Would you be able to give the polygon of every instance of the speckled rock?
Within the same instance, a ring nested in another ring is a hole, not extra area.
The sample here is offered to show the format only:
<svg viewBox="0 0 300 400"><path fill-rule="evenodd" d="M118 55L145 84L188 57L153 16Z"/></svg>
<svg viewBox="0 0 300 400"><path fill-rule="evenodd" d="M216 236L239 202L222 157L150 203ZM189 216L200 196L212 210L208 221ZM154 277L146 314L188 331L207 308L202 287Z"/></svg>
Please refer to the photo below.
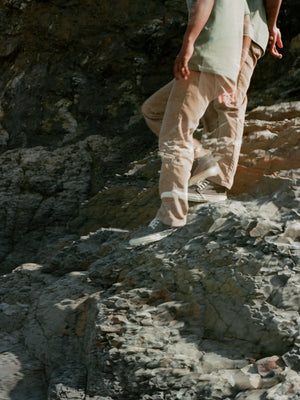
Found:
<svg viewBox="0 0 300 400"><path fill-rule="evenodd" d="M0 356L2 362L20 363L18 355L14 362L11 358L17 345L30 355L30 362L44 370L46 379L43 384L33 382L31 388L35 396L46 391L49 399L107 399L118 400L149 399L233 399L238 400L268 398L294 400L300 394L298 386L299 374L299 283L300 265L299 226L295 221L299 207L299 181L289 179L281 189L269 196L244 200L232 199L223 203L202 205L194 208L187 225L159 243L132 249L127 242L134 232L118 229L101 229L72 242L49 258L48 265L24 264L2 278L0 294L0 320L4 337L9 339L6 350ZM10 399L26 381L31 379L32 369L18 365L9 386L4 375L2 385L5 398Z"/></svg>
<svg viewBox="0 0 300 400"><path fill-rule="evenodd" d="M7 400L295 400L300 399L299 274L299 46L298 28L299 1L285 0L279 20L285 42L283 62L266 55L256 68L249 94L249 106L239 167L229 201L220 204L191 205L187 226L159 243L135 248L129 246L129 238L154 216L159 203L157 188L160 167L156 139L143 122L140 107L144 99L172 77L172 62L178 50L186 20L185 2L152 0L146 3L119 1L116 8L107 1L72 1L4 0L0 5L0 171L0 281L0 399Z"/></svg>

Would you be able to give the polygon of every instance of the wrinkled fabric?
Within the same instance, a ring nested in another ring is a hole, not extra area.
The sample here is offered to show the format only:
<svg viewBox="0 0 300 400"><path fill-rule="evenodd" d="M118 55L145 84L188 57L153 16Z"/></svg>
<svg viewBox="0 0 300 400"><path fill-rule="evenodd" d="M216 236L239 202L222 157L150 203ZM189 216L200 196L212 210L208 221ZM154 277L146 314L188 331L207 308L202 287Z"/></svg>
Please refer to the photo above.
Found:
<svg viewBox="0 0 300 400"><path fill-rule="evenodd" d="M262 56L263 51L259 46L252 42L248 55L240 71L237 82L237 88L231 102L221 103L216 99L209 106L202 119L204 131L201 141L203 147L209 149L217 162L219 166L220 172L217 176L210 177L210 180L229 189L232 187L238 163L242 141L245 115L247 104L247 93L253 72L258 60Z"/></svg>
<svg viewBox="0 0 300 400"><path fill-rule="evenodd" d="M191 168L195 158L200 158L208 153L212 154L220 168L220 174L209 179L229 189L233 183L241 147L245 111L247 103L247 90L257 61L262 54L262 49L252 42L249 53L239 75L234 98L228 97L233 102L220 103L217 97L215 84L220 85L223 78L211 74L194 72L191 80L178 82L173 80L153 94L142 106L142 112L149 127L160 139L160 155L164 160L160 184L160 193L163 200L158 218L167 224L177 226L184 225L188 211L187 196L187 183L190 177ZM201 147L194 148L193 133L198 126L200 117L204 126L204 133ZM226 96L233 89L231 81L224 79L220 97ZM210 78L214 76L217 78L214 84ZM209 82L203 82L204 77L209 77ZM211 96L213 101L209 104ZM195 84L198 79L199 85ZM166 111L168 115L164 118Z"/></svg>
<svg viewBox="0 0 300 400"><path fill-rule="evenodd" d="M203 72L191 71L187 80L173 81L155 93L144 103L142 110L146 121L151 129L159 133L159 151L162 161L159 186L159 190L162 202L156 217L167 225L176 226L181 226L185 224L188 210L187 191L188 183L194 158L194 149L193 134L208 105L214 98L225 95L235 89L233 83L229 78Z"/></svg>

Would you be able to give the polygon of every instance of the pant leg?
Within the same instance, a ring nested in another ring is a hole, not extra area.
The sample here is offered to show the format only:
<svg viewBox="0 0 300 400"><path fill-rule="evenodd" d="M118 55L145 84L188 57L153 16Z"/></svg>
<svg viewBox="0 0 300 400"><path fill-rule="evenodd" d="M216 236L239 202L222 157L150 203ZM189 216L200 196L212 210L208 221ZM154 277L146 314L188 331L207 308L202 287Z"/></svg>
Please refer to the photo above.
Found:
<svg viewBox="0 0 300 400"><path fill-rule="evenodd" d="M188 211L187 190L189 178L194 156L193 133L197 127L200 119L208 105L214 98L223 93L232 90L233 84L229 79L213 74L202 72L191 71L187 80L183 80L175 81L169 96L161 127L159 138L159 148L162 159L162 163L159 186L160 195L162 200L161 206L157 214L157 218L167 225L176 226L183 226L186 222L186 216Z"/></svg>
<svg viewBox="0 0 300 400"><path fill-rule="evenodd" d="M157 91L152 95L143 103L142 108L142 113L148 126L152 131L154 133L159 136L164 115L169 96L173 86L175 80L172 80L167 84Z"/></svg>
<svg viewBox="0 0 300 400"><path fill-rule="evenodd" d="M167 84L157 91L152 95L143 103L142 108L142 113L147 124L153 133L155 133L158 137L160 132L163 119L166 107L172 88L174 84L175 80L172 80ZM196 158L202 155L202 153L199 154L198 149L201 147L196 139L194 139L194 147L195 151L194 158Z"/></svg>
<svg viewBox="0 0 300 400"><path fill-rule="evenodd" d="M247 105L247 92L254 69L258 60L262 55L262 50L259 46L252 42L248 55L240 71L236 88L234 101L220 103L217 98L210 104L205 114L202 118L204 129L204 134L202 140L202 144L205 149L209 149L219 165L220 169L220 175L210 178L210 180L223 186L229 189L232 187L235 173L237 168L242 141L245 114Z"/></svg>

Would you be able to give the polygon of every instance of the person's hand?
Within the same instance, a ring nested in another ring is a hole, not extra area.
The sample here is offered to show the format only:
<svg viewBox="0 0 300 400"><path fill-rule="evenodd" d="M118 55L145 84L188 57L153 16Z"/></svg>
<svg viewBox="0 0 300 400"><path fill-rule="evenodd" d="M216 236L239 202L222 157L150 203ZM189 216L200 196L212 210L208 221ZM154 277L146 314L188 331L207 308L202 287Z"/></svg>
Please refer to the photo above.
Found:
<svg viewBox="0 0 300 400"><path fill-rule="evenodd" d="M282 58L282 54L280 54L277 48L277 47L281 49L283 48L283 42L282 42L280 29L276 27L273 27L275 28L269 30L269 38L268 49L270 53L271 54L275 57L280 59Z"/></svg>
<svg viewBox="0 0 300 400"><path fill-rule="evenodd" d="M192 44L188 44L186 45L182 45L182 47L174 62L174 75L177 80L183 79L187 79L190 73L188 66L188 63L194 51L194 45Z"/></svg>

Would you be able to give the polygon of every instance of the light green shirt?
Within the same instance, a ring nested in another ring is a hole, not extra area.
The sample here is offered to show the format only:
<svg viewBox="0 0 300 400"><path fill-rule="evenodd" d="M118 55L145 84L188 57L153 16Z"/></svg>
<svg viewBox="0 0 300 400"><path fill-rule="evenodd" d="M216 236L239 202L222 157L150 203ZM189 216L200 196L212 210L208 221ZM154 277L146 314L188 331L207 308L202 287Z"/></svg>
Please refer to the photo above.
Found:
<svg viewBox="0 0 300 400"><path fill-rule="evenodd" d="M250 13L246 0L215 0L212 11L208 20L198 37L195 43L195 51L189 62L189 67L191 70L208 72L228 77L235 82L239 74L243 36L244 15ZM188 9L190 10L192 0L187 0Z"/></svg>
<svg viewBox="0 0 300 400"><path fill-rule="evenodd" d="M263 0L247 0L250 11L250 16L253 29L253 33L252 40L261 47L263 51L265 51L268 43L269 35L267 23L266 13Z"/></svg>

